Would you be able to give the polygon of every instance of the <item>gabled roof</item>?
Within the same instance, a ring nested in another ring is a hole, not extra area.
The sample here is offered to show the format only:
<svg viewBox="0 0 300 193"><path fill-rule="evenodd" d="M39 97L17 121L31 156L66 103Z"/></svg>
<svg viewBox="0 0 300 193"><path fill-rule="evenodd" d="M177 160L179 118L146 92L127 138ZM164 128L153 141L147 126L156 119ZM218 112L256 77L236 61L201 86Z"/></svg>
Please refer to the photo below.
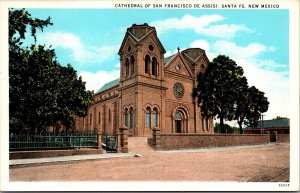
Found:
<svg viewBox="0 0 300 193"><path fill-rule="evenodd" d="M158 38L157 36L156 29L153 27L152 27L145 23L146 24L139 25L133 24L129 29L128 27L119 50L118 53L120 55L122 51L128 37L130 37L136 44L140 42L151 34L154 33L155 41L158 43L162 50L162 54L166 52L162 44ZM134 34L134 30L138 31L140 32L135 33ZM144 29L144 31L140 30L143 29Z"/></svg>
<svg viewBox="0 0 300 193"><path fill-rule="evenodd" d="M172 58L173 57L177 54L174 54L164 59L164 65L166 65Z"/></svg>
<svg viewBox="0 0 300 193"><path fill-rule="evenodd" d="M177 52L177 53L164 59L164 65L167 70L169 67L174 61L178 56L187 70L191 77L194 77L194 73L193 75L192 71L189 66L186 62L186 61L181 52Z"/></svg>
<svg viewBox="0 0 300 193"><path fill-rule="evenodd" d="M109 89L115 86L119 85L119 80L120 82L119 78L117 79L116 79L103 85L95 94L97 94L104 91Z"/></svg>
<svg viewBox="0 0 300 193"><path fill-rule="evenodd" d="M209 62L209 59L207 57L205 50L204 50L200 48L189 48L187 49L182 51L183 56L189 60L194 63L196 62L203 56L206 61Z"/></svg>
<svg viewBox="0 0 300 193"><path fill-rule="evenodd" d="M289 119L274 119L273 120L269 120L259 121L258 124L257 128L258 127L270 128L275 127L288 127L290 126Z"/></svg>

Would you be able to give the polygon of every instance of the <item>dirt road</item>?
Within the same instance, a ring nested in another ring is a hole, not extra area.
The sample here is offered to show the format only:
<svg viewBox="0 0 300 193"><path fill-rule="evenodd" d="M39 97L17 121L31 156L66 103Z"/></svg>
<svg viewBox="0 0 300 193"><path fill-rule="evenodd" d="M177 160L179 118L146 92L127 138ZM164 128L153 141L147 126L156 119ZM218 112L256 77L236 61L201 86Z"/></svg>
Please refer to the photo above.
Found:
<svg viewBox="0 0 300 193"><path fill-rule="evenodd" d="M217 150L219 151L185 152L187 151L169 152L157 152L148 147L146 138L136 137L131 137L129 140L129 151L143 155L140 157L120 158L114 159L77 162L51 165L47 165L10 169L10 181L101 181L105 180L132 181L145 181L152 180L166 181L170 180L187 181L252 181L254 182L265 181L269 182L274 181L289 181L289 144L285 143L257 147Z"/></svg>

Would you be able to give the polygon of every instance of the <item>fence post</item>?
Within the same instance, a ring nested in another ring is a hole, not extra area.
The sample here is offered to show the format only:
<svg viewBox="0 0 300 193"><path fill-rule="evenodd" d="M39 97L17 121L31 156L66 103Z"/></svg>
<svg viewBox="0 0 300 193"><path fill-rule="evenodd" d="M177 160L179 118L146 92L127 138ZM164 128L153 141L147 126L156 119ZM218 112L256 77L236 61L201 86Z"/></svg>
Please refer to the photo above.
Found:
<svg viewBox="0 0 300 193"><path fill-rule="evenodd" d="M117 153L121 153L121 134L119 130L116 134L117 140L117 145L116 149Z"/></svg>
<svg viewBox="0 0 300 193"><path fill-rule="evenodd" d="M124 153L128 153L128 128L125 126L123 126L119 129L121 133L121 152Z"/></svg>
<svg viewBox="0 0 300 193"><path fill-rule="evenodd" d="M269 131L265 131L265 132L268 136L269 140L270 143L271 141L271 136Z"/></svg>
<svg viewBox="0 0 300 193"><path fill-rule="evenodd" d="M155 149L159 149L161 148L160 135L160 129L157 127L155 127L151 130L153 131L152 136L153 134L153 146Z"/></svg>
<svg viewBox="0 0 300 193"><path fill-rule="evenodd" d="M278 140L278 138L277 131L274 131L275 138L275 142L279 141Z"/></svg>
<svg viewBox="0 0 300 193"><path fill-rule="evenodd" d="M81 137L79 137L79 149L81 149Z"/></svg>
<svg viewBox="0 0 300 193"><path fill-rule="evenodd" d="M102 144L102 136L100 130L100 128L97 133L97 137L98 145L97 153L100 154L101 153L102 154L103 153Z"/></svg>

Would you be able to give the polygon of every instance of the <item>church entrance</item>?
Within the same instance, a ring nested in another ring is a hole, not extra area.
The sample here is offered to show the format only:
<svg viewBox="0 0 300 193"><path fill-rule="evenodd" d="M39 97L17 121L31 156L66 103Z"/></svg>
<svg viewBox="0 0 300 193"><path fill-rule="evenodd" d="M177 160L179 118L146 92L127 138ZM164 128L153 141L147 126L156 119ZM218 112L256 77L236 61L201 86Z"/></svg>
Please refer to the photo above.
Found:
<svg viewBox="0 0 300 193"><path fill-rule="evenodd" d="M175 123L176 133L182 133L181 122L183 121L179 120L175 120Z"/></svg>
<svg viewBox="0 0 300 193"><path fill-rule="evenodd" d="M185 108L182 106L179 107L175 109L173 116L173 132L176 133L188 133L188 125L189 117L186 108Z"/></svg>
<svg viewBox="0 0 300 193"><path fill-rule="evenodd" d="M183 127L182 129L183 123L182 125L183 119L183 115L181 111L176 111L175 116L175 132L178 133L182 133L183 131Z"/></svg>

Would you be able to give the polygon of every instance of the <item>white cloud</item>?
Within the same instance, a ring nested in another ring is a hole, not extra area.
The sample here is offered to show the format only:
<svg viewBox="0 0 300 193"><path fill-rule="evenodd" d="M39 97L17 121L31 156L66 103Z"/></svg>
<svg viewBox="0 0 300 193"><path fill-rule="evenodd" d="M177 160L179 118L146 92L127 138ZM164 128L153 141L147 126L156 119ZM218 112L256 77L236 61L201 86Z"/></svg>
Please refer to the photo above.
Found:
<svg viewBox="0 0 300 193"><path fill-rule="evenodd" d="M217 52L235 56L241 58L251 58L255 57L261 53L271 51L275 50L274 49L273 47L268 47L259 43L252 43L246 46L247 47L242 47L237 45L233 42L227 41L217 41L213 46Z"/></svg>
<svg viewBox="0 0 300 193"><path fill-rule="evenodd" d="M164 53L164 58L166 58L174 54L175 53L173 53L170 51L166 51L165 55Z"/></svg>
<svg viewBox="0 0 300 193"><path fill-rule="evenodd" d="M86 82L86 86L87 90L94 90L94 92L96 92L105 84L120 77L120 71L118 70L114 70L112 71L99 71L94 73L92 72L84 71L79 73L79 76L82 76L82 80Z"/></svg>
<svg viewBox="0 0 300 193"><path fill-rule="evenodd" d="M237 60L238 64L242 66L244 70L246 76L248 80L249 85L254 85L260 90L264 92L270 103L268 112L266 112L266 118L269 119L274 118L277 116L284 116L289 117L289 110L288 106L289 102L289 78L285 76L285 74L268 70L262 69L248 62L249 61Z"/></svg>
<svg viewBox="0 0 300 193"><path fill-rule="evenodd" d="M80 38L74 34L70 33L62 32L56 31L58 32L48 32L40 34L37 38L39 44L53 45L51 47L55 48L59 47L71 50L71 58L75 61L79 62L80 63L101 63L109 59L114 56L117 52L118 46L113 45L105 46L88 46L83 44Z"/></svg>
<svg viewBox="0 0 300 193"><path fill-rule="evenodd" d="M235 34L239 32L240 31L245 31L249 32L252 30L250 30L246 27L244 25L228 24L224 24L220 25L214 25L210 26L207 28L198 29L198 33L208 36L219 38L231 38L235 36Z"/></svg>
<svg viewBox="0 0 300 193"><path fill-rule="evenodd" d="M280 64L271 59L264 59L260 57L263 53L272 52L276 50L274 47L268 46L258 43L252 43L244 47L236 45L236 43L228 41L217 41L212 45L213 53L210 54L215 56L214 57L220 54L228 55L238 61L247 61L247 63L251 65L255 65L258 69L259 68L271 71L281 70L287 66L286 64ZM288 71L283 71L280 73L285 73L285 76Z"/></svg>
<svg viewBox="0 0 300 193"><path fill-rule="evenodd" d="M223 16L216 14L209 15L205 15L198 17L196 17L188 14L179 19L177 18L171 18L163 20L157 21L152 22L150 25L155 26L158 33L163 33L169 30L175 29L178 30L186 30L188 29L193 30L197 33L208 36L212 37L223 38L230 38L234 37L237 32L242 31L250 31L250 29L249 29L243 25L231 24L225 24L215 25L211 23L221 22L225 19Z"/></svg>
<svg viewBox="0 0 300 193"><path fill-rule="evenodd" d="M205 40L200 39L198 40L197 40L191 43L190 46L192 48L200 48L204 50L205 50L205 52L207 56L211 61L215 56L216 55L212 54L209 42L208 42Z"/></svg>
<svg viewBox="0 0 300 193"><path fill-rule="evenodd" d="M262 53L271 52L276 49L259 43L252 43L243 47L244 46L238 46L236 43L227 41L216 41L210 48L208 55L213 56L209 58L211 59L215 57L220 54L224 54L235 60L238 65L243 67L244 71L244 74L247 78L250 86L256 86L260 91L264 92L270 103L268 111L264 114L266 115L265 119L271 119L277 116L284 116L289 117L289 110L288 106L289 102L289 84L288 71L278 71L278 67L279 69L288 65L283 64L277 64L274 60L268 59L261 59L259 57Z"/></svg>
<svg viewBox="0 0 300 193"><path fill-rule="evenodd" d="M200 48L206 51L207 52L211 51L210 50L210 46L208 42L204 40L200 40L202 39L198 40L197 40L191 43L190 46L192 48Z"/></svg>
<svg viewBox="0 0 300 193"><path fill-rule="evenodd" d="M280 64L271 59L263 59L260 57L263 53L272 52L276 50L276 48L258 43L252 43L245 46L240 46L233 42L229 41L217 41L211 44L205 40L199 39L191 43L189 47L196 48L200 48L205 50L208 57L211 60L219 55L226 55L235 60L238 65L243 67L244 71L244 75L247 77L249 85L256 87L263 92L264 92L270 103L269 107L268 112L265 113L265 119L271 119L277 116L282 116L289 117L289 110L288 106L289 102L289 80L288 76L289 74L286 68L287 64ZM172 51L166 51L165 58L177 52L177 50ZM286 70L282 71L282 69L286 69ZM236 124L235 122L230 124Z"/></svg>

